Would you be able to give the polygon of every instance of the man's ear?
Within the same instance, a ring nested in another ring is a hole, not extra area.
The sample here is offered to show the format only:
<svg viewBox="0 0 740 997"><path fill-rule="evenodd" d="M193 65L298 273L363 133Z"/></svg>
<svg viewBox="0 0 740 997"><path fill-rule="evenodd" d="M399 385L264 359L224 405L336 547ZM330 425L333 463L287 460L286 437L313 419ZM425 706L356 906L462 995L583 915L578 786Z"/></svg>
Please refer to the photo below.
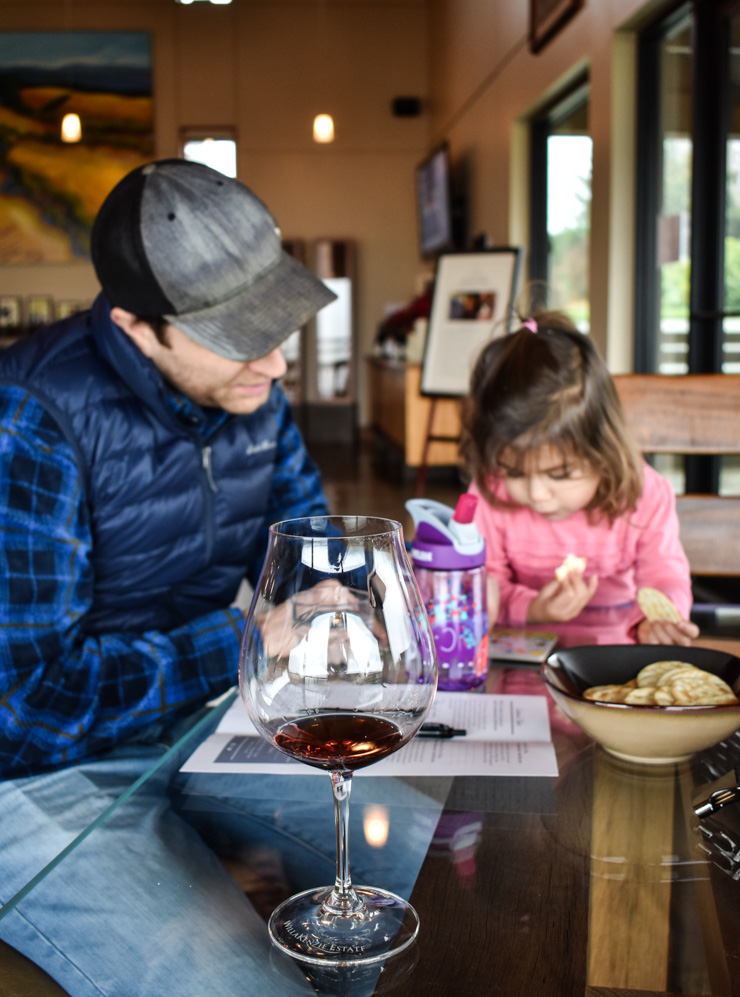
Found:
<svg viewBox="0 0 740 997"><path fill-rule="evenodd" d="M113 306L110 313L112 321L122 329L133 341L145 356L151 359L159 343L153 328L146 322L141 320L135 315L117 306Z"/></svg>

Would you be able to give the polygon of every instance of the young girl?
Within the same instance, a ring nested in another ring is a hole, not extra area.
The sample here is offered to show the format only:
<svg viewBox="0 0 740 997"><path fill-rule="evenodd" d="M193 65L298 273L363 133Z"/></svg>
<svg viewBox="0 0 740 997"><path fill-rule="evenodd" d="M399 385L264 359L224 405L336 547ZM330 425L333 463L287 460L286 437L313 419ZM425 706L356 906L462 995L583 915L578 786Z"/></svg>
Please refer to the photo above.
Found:
<svg viewBox="0 0 740 997"><path fill-rule="evenodd" d="M489 342L476 362L464 420L463 452L474 478L469 490L479 497L475 520L487 544L489 615L500 626L546 629L557 633L562 646L599 643L689 644L699 629L687 619L691 605L689 566L679 540L674 494L669 483L643 461L629 441L615 385L590 339L580 333L563 314L548 313L527 321L517 332ZM646 620L635 599L641 587L654 587L669 597L683 618L680 622Z"/></svg>

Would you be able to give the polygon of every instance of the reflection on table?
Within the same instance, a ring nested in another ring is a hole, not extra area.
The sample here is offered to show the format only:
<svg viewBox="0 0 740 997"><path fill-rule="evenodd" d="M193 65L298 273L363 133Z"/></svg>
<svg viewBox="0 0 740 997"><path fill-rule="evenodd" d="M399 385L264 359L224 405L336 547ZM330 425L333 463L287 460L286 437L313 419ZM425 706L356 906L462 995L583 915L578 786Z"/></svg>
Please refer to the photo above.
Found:
<svg viewBox="0 0 740 997"><path fill-rule="evenodd" d="M418 942L381 967L324 970L298 967L268 946L270 971L286 994L422 994L432 997L534 994L538 996L660 994L740 995L740 806L729 806L700 824L692 808L728 776L740 756L740 734L680 765L647 768L614 759L553 710L551 714L559 777L420 779L357 779L353 796L353 833L359 883L365 875L387 879L409 895L422 920ZM316 855L316 875L330 869L334 845L329 790L313 811L307 801L324 785L309 774L288 776L295 790L269 785L249 776L199 776L197 780L179 778L178 813L206 815L217 847L220 827L230 842L220 860L265 919L282 893L295 887L290 856L275 865L269 855L261 867L252 848L233 848L234 814L240 807L254 815L274 791L282 806L306 807L306 834ZM87 877L85 840L61 860L83 883ZM399 876L398 858L415 835L408 865ZM53 871L33 889L55 891ZM159 952L160 959L177 959L182 954L170 948ZM118 806L124 814L145 788ZM539 679L530 675L531 690L544 695ZM225 806L223 778L234 780ZM180 900L183 910L190 901L185 883ZM192 740L182 747L182 759L194 749Z"/></svg>

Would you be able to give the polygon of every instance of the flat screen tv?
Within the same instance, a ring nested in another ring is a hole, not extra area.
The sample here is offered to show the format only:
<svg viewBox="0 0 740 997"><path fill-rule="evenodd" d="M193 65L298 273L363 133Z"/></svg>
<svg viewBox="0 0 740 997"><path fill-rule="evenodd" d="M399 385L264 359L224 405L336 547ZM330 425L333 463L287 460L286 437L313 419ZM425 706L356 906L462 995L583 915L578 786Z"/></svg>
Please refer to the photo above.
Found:
<svg viewBox="0 0 740 997"><path fill-rule="evenodd" d="M416 167L416 190L420 253L423 258L429 259L454 248L455 242L453 227L453 206L450 175L449 146L445 143L434 150Z"/></svg>

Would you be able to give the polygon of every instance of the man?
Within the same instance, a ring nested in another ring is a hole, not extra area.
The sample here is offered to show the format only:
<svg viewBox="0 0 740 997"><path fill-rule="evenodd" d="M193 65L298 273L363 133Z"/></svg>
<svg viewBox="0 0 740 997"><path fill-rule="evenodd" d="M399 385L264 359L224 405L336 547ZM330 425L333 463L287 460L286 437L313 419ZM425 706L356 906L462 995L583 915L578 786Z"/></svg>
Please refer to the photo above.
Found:
<svg viewBox="0 0 740 997"><path fill-rule="evenodd" d="M243 578L256 582L266 545L267 526L278 519L326 513L319 475L304 446L276 380L286 371L279 344L335 297L322 282L283 252L275 220L249 189L201 164L166 159L130 172L109 194L92 229L92 259L103 290L90 311L51 326L0 355L0 486L4 511L0 538L0 767L1 854L0 905L8 900L111 801L154 763L197 708L235 684L243 612L232 606ZM124 888L125 876L104 864L128 852L160 864L181 859L199 867L193 835L168 814L136 841L137 827L112 825L88 863L89 875L117 877L111 903L118 925L81 906L70 920L57 893L50 902L42 886L0 923L0 935L46 968L73 994L229 993L214 981L210 990L189 966L185 980L152 978L142 990L127 980L124 955L119 966L103 939L133 930L146 898ZM234 980L264 959L241 940L207 942L222 946ZM271 993L269 980L253 992ZM256 930L245 910L245 931ZM129 957L129 974L142 969ZM100 949L90 957L92 936Z"/></svg>
<svg viewBox="0 0 740 997"><path fill-rule="evenodd" d="M283 252L275 222L263 204L243 185L199 164L173 159L135 169L109 194L94 225L91 256L103 290L89 313L58 323L0 356L0 458L5 523L0 536L2 575L0 773L6 777L23 776L98 755L122 741L148 736L234 683L241 624L240 611L229 609L243 576L255 582L264 552L267 526L275 520L327 511L317 470L309 459L277 381L286 369L278 344L334 297L322 282Z"/></svg>

